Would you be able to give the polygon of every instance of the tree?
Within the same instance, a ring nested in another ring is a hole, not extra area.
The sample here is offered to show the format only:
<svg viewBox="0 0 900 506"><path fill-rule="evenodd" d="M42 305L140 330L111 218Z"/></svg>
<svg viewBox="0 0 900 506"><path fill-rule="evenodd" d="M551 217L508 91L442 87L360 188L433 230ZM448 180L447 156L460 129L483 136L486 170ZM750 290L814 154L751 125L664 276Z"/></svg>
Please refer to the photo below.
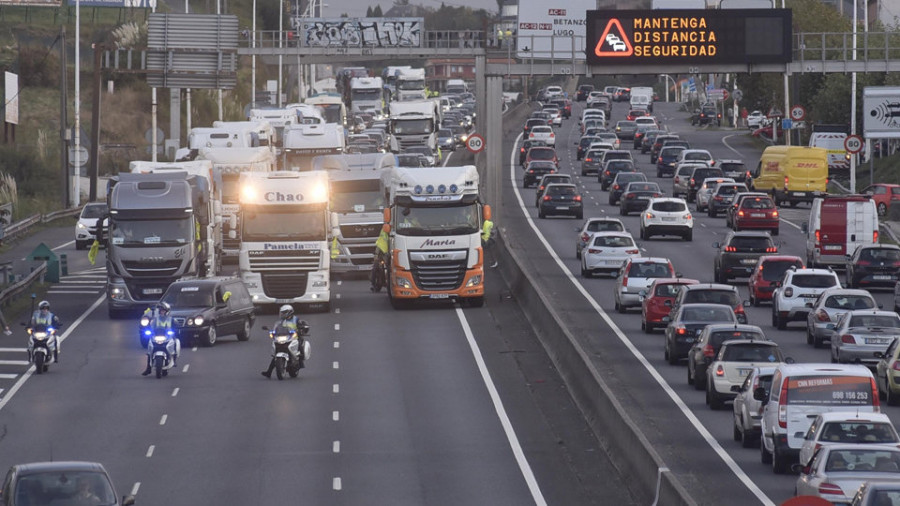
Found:
<svg viewBox="0 0 900 506"><path fill-rule="evenodd" d="M379 3L377 4L373 10L372 16L375 17L383 17L383 13Z"/></svg>
<svg viewBox="0 0 900 506"><path fill-rule="evenodd" d="M367 9L365 17L369 18L372 17L373 17L373 10L371 6L370 5Z"/></svg>

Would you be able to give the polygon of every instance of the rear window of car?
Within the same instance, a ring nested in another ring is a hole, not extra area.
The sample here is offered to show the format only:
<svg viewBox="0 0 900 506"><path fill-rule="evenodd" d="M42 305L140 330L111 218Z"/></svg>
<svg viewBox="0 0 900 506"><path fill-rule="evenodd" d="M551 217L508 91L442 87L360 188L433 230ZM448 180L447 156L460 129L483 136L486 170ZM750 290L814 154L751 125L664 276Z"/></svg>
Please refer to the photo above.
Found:
<svg viewBox="0 0 900 506"><path fill-rule="evenodd" d="M873 403L871 378L867 376L850 376L840 375L836 376L824 375L816 376L799 376L786 378L788 383L786 404L795 405L820 406L871 406Z"/></svg>
<svg viewBox="0 0 900 506"><path fill-rule="evenodd" d="M700 152L690 152L685 154L685 160L698 160L707 161L713 159L708 153Z"/></svg>
<svg viewBox="0 0 900 506"><path fill-rule="evenodd" d="M773 260L764 262L762 268L762 275L764 280L769 281L775 281L780 280L785 272L792 266L801 267L802 263L798 261L782 260Z"/></svg>
<svg viewBox="0 0 900 506"><path fill-rule="evenodd" d="M837 421L825 423L820 430L820 440L825 442L840 443L894 443L899 441L896 432L890 424L881 422L859 421Z"/></svg>
<svg viewBox="0 0 900 506"><path fill-rule="evenodd" d="M544 170L555 170L556 166L553 162L543 161L534 161L530 162L528 167L529 169Z"/></svg>
<svg viewBox="0 0 900 506"><path fill-rule="evenodd" d="M851 310L858 309L871 309L875 308L875 304L871 297L859 295L833 295L826 298L824 305L826 308L835 309Z"/></svg>
<svg viewBox="0 0 900 506"><path fill-rule="evenodd" d="M682 212L687 210L686 204L684 202L672 201L663 201L661 202L654 202L652 205L652 209L656 211L665 212Z"/></svg>
<svg viewBox="0 0 900 506"><path fill-rule="evenodd" d="M617 222L609 221L593 221L588 224L587 231L591 232L610 231L624 231L624 227L621 223Z"/></svg>
<svg viewBox="0 0 900 506"><path fill-rule="evenodd" d="M873 327L896 328L900 327L900 317L893 315L857 315L852 316L848 326L851 328L856 327L873 328Z"/></svg>
<svg viewBox="0 0 900 506"><path fill-rule="evenodd" d="M564 176L556 176L552 177L548 177L542 180L542 184L547 185L557 183L566 183L570 182L569 178Z"/></svg>
<svg viewBox="0 0 900 506"><path fill-rule="evenodd" d="M742 186L730 185L718 185L716 191L717 195L726 196L730 196L741 191L746 191L746 187Z"/></svg>
<svg viewBox="0 0 900 506"><path fill-rule="evenodd" d="M745 170L743 164L735 163L721 163L719 167L726 172L741 172Z"/></svg>
<svg viewBox="0 0 900 506"><path fill-rule="evenodd" d="M548 126L542 125L537 125L532 129L532 133L543 133L548 134L553 132L552 128Z"/></svg>
<svg viewBox="0 0 900 506"><path fill-rule="evenodd" d="M603 140L597 137L584 137L580 140L580 144L582 148L589 146L590 144L594 142L599 142Z"/></svg>
<svg viewBox="0 0 900 506"><path fill-rule="evenodd" d="M900 251L892 248L867 248L860 252L860 260L864 260L876 262L900 262Z"/></svg>
<svg viewBox="0 0 900 506"><path fill-rule="evenodd" d="M744 209L774 209L775 207L774 202L770 198L760 197L753 198L744 198L740 206Z"/></svg>
<svg viewBox="0 0 900 506"><path fill-rule="evenodd" d="M779 354L776 346L772 346L747 343L733 344L726 346L722 356L723 361L736 362L774 362L779 361Z"/></svg>
<svg viewBox="0 0 900 506"><path fill-rule="evenodd" d="M693 303L705 303L722 304L737 308L739 304L738 295L733 291L727 290L705 289L701 290L691 290L686 293L683 302L684 304Z"/></svg>
<svg viewBox="0 0 900 506"><path fill-rule="evenodd" d="M594 246L615 247L629 247L634 246L634 242L631 237L623 236L603 236L599 237L596 237L594 241Z"/></svg>
<svg viewBox="0 0 900 506"><path fill-rule="evenodd" d="M611 171L617 171L621 172L624 171L631 172L635 170L634 164L629 161L610 161L607 165L607 169Z"/></svg>
<svg viewBox="0 0 900 506"><path fill-rule="evenodd" d="M692 176L695 180L695 181L702 182L702 180L706 178L717 177L724 177L724 175L720 169L714 168L703 168L699 169L695 169L695 170Z"/></svg>
<svg viewBox="0 0 900 506"><path fill-rule="evenodd" d="M658 284L653 294L660 297L675 297L684 285L677 283L668 283L664 284Z"/></svg>
<svg viewBox="0 0 900 506"><path fill-rule="evenodd" d="M597 160L601 155L602 157L603 150L589 150L585 156L586 161L599 161ZM594 159L596 160L587 160L589 159Z"/></svg>
<svg viewBox="0 0 900 506"><path fill-rule="evenodd" d="M838 286L838 281L834 275L818 274L797 274L792 277L791 283L796 286L802 288L826 288L834 286Z"/></svg>
<svg viewBox="0 0 900 506"><path fill-rule="evenodd" d="M625 120L617 122L616 127L618 128L631 129L635 129L637 126L636 122L628 120Z"/></svg>
<svg viewBox="0 0 900 506"><path fill-rule="evenodd" d="M667 264L642 262L634 262L629 269L628 276L640 278L656 278L671 277L673 273Z"/></svg>
<svg viewBox="0 0 900 506"><path fill-rule="evenodd" d="M634 192L659 192L659 189L656 183L651 183L637 182L635 183L630 183L627 188L627 191Z"/></svg>
<svg viewBox="0 0 900 506"><path fill-rule="evenodd" d="M686 307L682 314L682 320L688 321L713 322L725 322L734 320L734 315L732 310L725 308L708 307L696 308Z"/></svg>
<svg viewBox="0 0 900 506"><path fill-rule="evenodd" d="M552 160L555 156L555 151L551 149L534 148L529 151L529 155L532 159L545 160Z"/></svg>
<svg viewBox="0 0 900 506"><path fill-rule="evenodd" d="M761 340L765 339L765 336L758 332L752 331L730 330L725 331L720 331L712 332L708 341L715 349L719 349L722 343L733 340L744 339L757 339Z"/></svg>
<svg viewBox="0 0 900 506"><path fill-rule="evenodd" d="M770 239L766 237L746 236L734 236L728 245L735 248L739 251L744 250L760 250L765 251L768 247L774 247Z"/></svg>
<svg viewBox="0 0 900 506"><path fill-rule="evenodd" d="M620 159L631 159L631 155L629 152L611 151L607 151L604 155L605 160Z"/></svg>
<svg viewBox="0 0 900 506"><path fill-rule="evenodd" d="M550 195L576 195L576 189L572 186L559 186L555 185L548 187L547 192Z"/></svg>
<svg viewBox="0 0 900 506"><path fill-rule="evenodd" d="M616 183L622 185L632 182L641 182L646 181L646 177L643 173L633 172L621 172L617 176L615 180Z"/></svg>

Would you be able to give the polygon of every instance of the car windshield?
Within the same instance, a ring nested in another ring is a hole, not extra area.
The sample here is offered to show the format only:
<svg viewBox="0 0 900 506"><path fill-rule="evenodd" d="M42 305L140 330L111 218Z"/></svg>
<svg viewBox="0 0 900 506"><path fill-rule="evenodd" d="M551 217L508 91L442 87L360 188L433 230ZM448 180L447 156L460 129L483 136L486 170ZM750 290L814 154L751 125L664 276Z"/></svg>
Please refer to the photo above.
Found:
<svg viewBox="0 0 900 506"><path fill-rule="evenodd" d="M855 315L852 316L848 326L850 328L875 328L879 327L886 328L900 328L900 318L896 315Z"/></svg>
<svg viewBox="0 0 900 506"><path fill-rule="evenodd" d="M17 481L14 494L10 490L8 497L15 498L13 504L32 505L44 504L75 505L87 504L98 505L111 505L116 504L117 499L108 478L103 473L91 471L67 471L52 471L21 475Z"/></svg>
<svg viewBox="0 0 900 506"><path fill-rule="evenodd" d="M871 309L875 308L875 302L870 296L858 295L835 295L827 297L824 305L826 308L847 310L860 309Z"/></svg>
<svg viewBox="0 0 900 506"><path fill-rule="evenodd" d="M200 286L196 285L176 285L171 285L161 300L168 303L173 309L190 308L208 308L213 306L213 285Z"/></svg>
<svg viewBox="0 0 900 506"><path fill-rule="evenodd" d="M751 339L764 340L765 336L759 332L733 329L735 330L719 331L712 332L708 340L708 344L712 345L717 351L723 342L734 340L743 339Z"/></svg>
<svg viewBox="0 0 900 506"><path fill-rule="evenodd" d="M829 452L828 458L824 471L831 473L890 473L898 476L894 479L900 478L900 453L893 451L876 449L856 449L836 450Z"/></svg>
<svg viewBox="0 0 900 506"><path fill-rule="evenodd" d="M722 361L737 362L781 362L780 354L777 347L773 346L754 344L749 343L745 344L733 344L726 347L722 357Z"/></svg>
<svg viewBox="0 0 900 506"><path fill-rule="evenodd" d="M463 235L475 233L479 230L478 209L475 204L462 203L458 205L443 207L419 206L398 206L398 211L394 216L396 234L404 236L429 236L452 235Z"/></svg>
<svg viewBox="0 0 900 506"><path fill-rule="evenodd" d="M704 289L698 290L691 290L686 293L682 303L710 303L727 305L733 307L737 307L740 302L738 296L734 291L728 290Z"/></svg>
<svg viewBox="0 0 900 506"><path fill-rule="evenodd" d="M790 260L773 260L769 261L764 261L762 268L762 276L765 281L777 281L781 279L783 275L790 267L794 266L798 268L802 266L801 262Z"/></svg>
<svg viewBox="0 0 900 506"><path fill-rule="evenodd" d="M661 202L654 202L652 205L652 209L656 211L665 212L682 212L687 210L685 202L673 201L663 201Z"/></svg>
<svg viewBox="0 0 900 506"><path fill-rule="evenodd" d="M741 207L745 209L774 209L775 207L774 202L769 198L765 198L756 197L752 198L747 198L742 201Z"/></svg>
<svg viewBox="0 0 900 506"><path fill-rule="evenodd" d="M551 149L532 149L528 152L531 159L542 160L550 160L554 159L555 155L555 151Z"/></svg>
<svg viewBox="0 0 900 506"><path fill-rule="evenodd" d="M891 424L882 422L858 421L837 421L825 423L819 432L821 441L835 443L864 443L873 444L895 443L899 441L898 436Z"/></svg>
<svg viewBox="0 0 900 506"><path fill-rule="evenodd" d="M632 238L627 236L601 236L595 238L593 245L603 247L615 247L622 248L635 246Z"/></svg>
<svg viewBox="0 0 900 506"><path fill-rule="evenodd" d="M869 248L860 252L860 260L875 262L889 262L891 263L900 262L900 250L889 248Z"/></svg>
<svg viewBox="0 0 900 506"><path fill-rule="evenodd" d="M739 251L750 251L757 250L764 251L768 248L774 246L768 237L754 236L733 236L728 246L734 248L735 248Z"/></svg>
<svg viewBox="0 0 900 506"><path fill-rule="evenodd" d="M685 307L682 314L682 320L687 321L712 322L721 322L734 321L734 315L731 309L723 307Z"/></svg>
<svg viewBox="0 0 900 506"><path fill-rule="evenodd" d="M608 231L624 231L624 227L622 223L613 221L591 221L587 227L587 231L591 232Z"/></svg>
<svg viewBox="0 0 900 506"><path fill-rule="evenodd" d="M634 262L630 267L628 273L628 277L641 278L659 278L670 277L674 274L669 268L668 264L641 262Z"/></svg>
<svg viewBox="0 0 900 506"><path fill-rule="evenodd" d="M108 212L108 207L105 205L89 205L84 207L82 211L81 218L94 219L100 218Z"/></svg>
<svg viewBox="0 0 900 506"><path fill-rule="evenodd" d="M668 283L657 285L653 295L660 297L675 297L683 285L678 283Z"/></svg>
<svg viewBox="0 0 900 506"><path fill-rule="evenodd" d="M801 288L827 288L839 285L835 275L817 274L799 274L793 276L791 283L795 286Z"/></svg>

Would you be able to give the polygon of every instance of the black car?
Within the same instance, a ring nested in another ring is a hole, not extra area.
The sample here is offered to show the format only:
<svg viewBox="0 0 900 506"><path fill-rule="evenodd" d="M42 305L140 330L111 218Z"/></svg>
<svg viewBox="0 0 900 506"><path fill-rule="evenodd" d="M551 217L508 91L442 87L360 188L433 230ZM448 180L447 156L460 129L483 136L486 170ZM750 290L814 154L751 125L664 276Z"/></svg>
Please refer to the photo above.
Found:
<svg viewBox="0 0 900 506"><path fill-rule="evenodd" d="M520 148L519 155L519 165L524 167L525 162L527 155L529 149L534 146L545 146L547 145L544 141L540 140L530 140L526 139Z"/></svg>
<svg viewBox="0 0 900 506"><path fill-rule="evenodd" d="M777 248L769 234L765 232L742 231L738 232L731 231L723 241L714 243L713 247L718 249L715 259L714 268L714 277L716 283L727 283L731 278L740 277L750 277L759 257L768 254L777 253Z"/></svg>
<svg viewBox="0 0 900 506"><path fill-rule="evenodd" d="M592 91L594 91L594 85L585 84L579 86L576 92L576 101L585 101Z"/></svg>
<svg viewBox="0 0 900 506"><path fill-rule="evenodd" d="M529 162L525 169L523 177L523 187L527 188L538 183L545 175L556 173L557 169L556 164L551 161L546 161L539 160Z"/></svg>
<svg viewBox="0 0 900 506"><path fill-rule="evenodd" d="M537 184L535 196L535 207L539 207L542 200L543 194L546 189L550 184L563 183L572 184L573 182L572 176L568 174L553 173L543 177Z"/></svg>
<svg viewBox="0 0 900 506"><path fill-rule="evenodd" d="M694 304L685 304L674 310L671 316L663 317L663 321L667 323L665 349L665 358L669 364L676 365L679 360L687 358L690 349L703 329L708 325L719 323L735 325L738 323L733 310L730 306L722 304L708 304L696 303Z"/></svg>
<svg viewBox="0 0 900 506"><path fill-rule="evenodd" d="M543 125L549 125L549 120L542 118L529 118L525 123L523 130L525 134L528 134L530 129L534 126Z"/></svg>
<svg viewBox="0 0 900 506"><path fill-rule="evenodd" d="M639 149L643 141L644 136L651 131L659 131L654 125L646 124L642 124L637 126L637 128L633 136L633 149Z"/></svg>
<svg viewBox="0 0 900 506"><path fill-rule="evenodd" d="M691 174L687 187L687 201L692 202L695 200L697 192L706 178L725 177L721 169L714 167L696 167Z"/></svg>
<svg viewBox="0 0 900 506"><path fill-rule="evenodd" d="M717 126L721 126L722 115L718 111L716 106L712 104L703 104L700 108L696 109L691 117L691 125L703 125L716 124Z"/></svg>
<svg viewBox="0 0 900 506"><path fill-rule="evenodd" d="M650 160L651 163L657 163L658 161L657 157L665 141L670 140L679 140L679 137L677 135L665 133L666 134L660 134L653 137L653 144L649 146Z"/></svg>
<svg viewBox="0 0 900 506"><path fill-rule="evenodd" d="M591 144L595 142L604 142L600 137L592 136L582 136L576 144L577 145L576 156L577 160L581 160Z"/></svg>
<svg viewBox="0 0 900 506"><path fill-rule="evenodd" d="M876 287L893 288L897 282L900 271L900 247L888 244L875 244L867 246L858 247L849 257L846 273L846 285L851 288L872 288Z"/></svg>
<svg viewBox="0 0 900 506"><path fill-rule="evenodd" d="M664 194L656 182L630 182L625 188L622 194L619 202L620 212L621 215L627 215L631 212L635 211L639 212L645 210L650 199L662 196Z"/></svg>
<svg viewBox="0 0 900 506"><path fill-rule="evenodd" d="M748 339L763 340L767 339L761 328L751 325L726 325L717 324L709 325L702 330L696 342L688 353L688 364L687 383L698 390L704 390L706 386L706 375L707 369L717 355L723 343L727 341Z"/></svg>
<svg viewBox="0 0 900 506"><path fill-rule="evenodd" d="M748 191L747 187L741 183L730 183L724 182L716 185L714 192L711 196L708 203L707 210L708 216L712 217L716 217L719 212L726 212L731 205L733 196L738 193Z"/></svg>
<svg viewBox="0 0 900 506"><path fill-rule="evenodd" d="M677 147L669 147L660 150L657 157L656 168L657 177L662 177L665 175L670 175L674 176L675 170L675 164L681 152L685 148Z"/></svg>
<svg viewBox="0 0 900 506"><path fill-rule="evenodd" d="M647 181L646 175L642 172L620 171L613 180L610 188L608 200L609 205L614 205L618 204L620 198L628 183L635 182Z"/></svg>
<svg viewBox="0 0 900 506"><path fill-rule="evenodd" d="M254 306L250 295L246 287L240 279L227 277L182 279L171 285L161 299L172 307L170 314L177 337L186 345L197 339L205 346L213 346L220 335L235 334L241 342L249 339L252 326L255 320Z"/></svg>
<svg viewBox="0 0 900 506"><path fill-rule="evenodd" d="M652 146L655 141L656 137L660 135L668 135L668 132L664 130L648 130L641 139L640 149L641 153L649 153Z"/></svg>
<svg viewBox="0 0 900 506"><path fill-rule="evenodd" d="M612 159L607 162L598 173L598 181L601 185L601 189L605 191L608 189L616 175L622 172L635 172L637 170L633 161L626 159Z"/></svg>
<svg viewBox="0 0 900 506"><path fill-rule="evenodd" d="M94 462L70 461L54 461L52 462L39 462L14 465L10 467L1 485L0 500L5 505L93 504L111 506L126 506L136 504L133 496L118 496L108 473L102 464Z"/></svg>
<svg viewBox="0 0 900 506"><path fill-rule="evenodd" d="M578 219L583 219L583 209L582 198L574 184L567 184L555 183L557 184L548 184L539 203L538 210L538 216L542 219L549 215L565 215L572 216Z"/></svg>

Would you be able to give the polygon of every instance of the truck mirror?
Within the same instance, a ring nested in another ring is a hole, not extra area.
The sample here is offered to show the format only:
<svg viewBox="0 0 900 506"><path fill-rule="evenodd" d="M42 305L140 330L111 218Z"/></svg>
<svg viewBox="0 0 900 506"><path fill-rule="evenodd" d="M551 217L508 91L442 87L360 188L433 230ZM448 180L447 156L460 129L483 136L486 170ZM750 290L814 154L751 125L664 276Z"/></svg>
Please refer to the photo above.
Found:
<svg viewBox="0 0 900 506"><path fill-rule="evenodd" d="M488 220L492 219L492 217L491 206L486 204L483 207L484 220Z"/></svg>
<svg viewBox="0 0 900 506"><path fill-rule="evenodd" d="M331 213L330 218L331 228L334 229L339 229L340 225L339 218L337 214L333 213Z"/></svg>
<svg viewBox="0 0 900 506"><path fill-rule="evenodd" d="M807 222L803 222L802 224L801 222L801 232L804 234L808 234L808 224Z"/></svg>
<svg viewBox="0 0 900 506"><path fill-rule="evenodd" d="M385 208L383 212L383 214L384 220L383 218L384 223L390 223L391 221L391 212L390 208Z"/></svg>
<svg viewBox="0 0 900 506"><path fill-rule="evenodd" d="M236 230L237 226L237 217L236 215L232 215L230 216L229 217L229 223L228 221L229 226L232 230L232 231Z"/></svg>
<svg viewBox="0 0 900 506"><path fill-rule="evenodd" d="M386 233L390 234L391 230L391 225L389 224L385 224L383 227Z"/></svg>
<svg viewBox="0 0 900 506"><path fill-rule="evenodd" d="M236 230L232 229L228 231L228 237L233 240L237 238Z"/></svg>

